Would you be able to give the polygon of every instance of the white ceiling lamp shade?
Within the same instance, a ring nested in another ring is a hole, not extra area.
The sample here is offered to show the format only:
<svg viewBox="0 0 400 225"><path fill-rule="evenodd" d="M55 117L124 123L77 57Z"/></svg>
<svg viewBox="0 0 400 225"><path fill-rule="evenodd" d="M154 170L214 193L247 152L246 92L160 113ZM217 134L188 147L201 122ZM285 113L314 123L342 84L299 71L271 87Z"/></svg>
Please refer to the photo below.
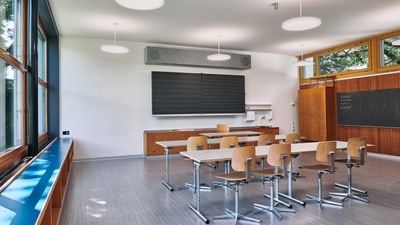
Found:
<svg viewBox="0 0 400 225"><path fill-rule="evenodd" d="M296 62L296 63L293 64L293 66L301 67L308 66L312 66L314 63L311 61L305 61L304 58L303 49L303 45L301 45L301 60Z"/></svg>
<svg viewBox="0 0 400 225"><path fill-rule="evenodd" d="M392 44L394 46L400 46L400 39L393 41Z"/></svg>
<svg viewBox="0 0 400 225"><path fill-rule="evenodd" d="M225 61L231 59L231 55L227 54L224 54L220 52L220 41L219 39L221 38L218 38L218 46L217 53L213 54L207 56L207 60L212 61Z"/></svg>
<svg viewBox="0 0 400 225"><path fill-rule="evenodd" d="M114 29L114 40L113 44L104 44L100 46L100 48L103 52L115 54L121 54L128 53L129 51L129 49L123 46L117 44L116 41L117 37L116 32L116 28L118 25L117 23L113 23Z"/></svg>
<svg viewBox="0 0 400 225"><path fill-rule="evenodd" d="M115 0L118 4L126 8L137 10L154 10L160 8L164 5L164 0Z"/></svg>
<svg viewBox="0 0 400 225"><path fill-rule="evenodd" d="M302 16L302 1L300 0L300 16L298 17L291 18L284 21L281 25L282 29L289 31L303 31L312 29L317 27L320 26L322 22L320 18L307 16Z"/></svg>

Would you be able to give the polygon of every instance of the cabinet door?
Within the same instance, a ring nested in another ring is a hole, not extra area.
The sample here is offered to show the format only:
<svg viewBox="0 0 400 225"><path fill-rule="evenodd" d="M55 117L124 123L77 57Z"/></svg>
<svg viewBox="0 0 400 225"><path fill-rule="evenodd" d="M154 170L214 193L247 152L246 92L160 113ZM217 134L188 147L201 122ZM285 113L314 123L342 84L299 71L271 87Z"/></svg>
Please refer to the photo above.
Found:
<svg viewBox="0 0 400 225"><path fill-rule="evenodd" d="M327 133L327 102L326 87L313 87L315 88L303 89L299 90L298 98L299 106L299 133L303 136L308 140L315 141L323 141L328 140Z"/></svg>

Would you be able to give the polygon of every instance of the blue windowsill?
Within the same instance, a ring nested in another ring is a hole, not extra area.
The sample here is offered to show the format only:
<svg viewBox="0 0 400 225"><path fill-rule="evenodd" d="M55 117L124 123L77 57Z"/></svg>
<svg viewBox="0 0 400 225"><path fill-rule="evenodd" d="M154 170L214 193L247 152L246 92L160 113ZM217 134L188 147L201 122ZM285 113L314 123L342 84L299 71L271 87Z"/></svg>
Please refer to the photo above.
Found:
<svg viewBox="0 0 400 225"><path fill-rule="evenodd" d="M37 158L7 187L0 194L0 225L18 225L22 224L27 225L35 225L40 213L44 208L47 198L52 187L59 174L62 165L67 156L68 151L72 142L72 138L64 138L60 139L57 139Z"/></svg>

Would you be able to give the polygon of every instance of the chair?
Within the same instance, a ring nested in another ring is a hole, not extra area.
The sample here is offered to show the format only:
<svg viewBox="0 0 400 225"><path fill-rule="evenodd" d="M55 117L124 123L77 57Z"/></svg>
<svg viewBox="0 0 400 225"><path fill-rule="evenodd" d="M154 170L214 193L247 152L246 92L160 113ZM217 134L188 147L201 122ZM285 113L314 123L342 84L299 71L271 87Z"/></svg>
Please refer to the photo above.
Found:
<svg viewBox="0 0 400 225"><path fill-rule="evenodd" d="M290 133L286 135L285 139L285 143L289 144L300 143L301 141L301 137L299 133ZM292 180L296 180L296 178L305 178L305 177L300 175L299 172L293 172L293 171L291 168L292 174ZM298 154L292 154L291 157L293 159L297 158L300 155Z"/></svg>
<svg viewBox="0 0 400 225"><path fill-rule="evenodd" d="M262 222L257 219L245 216L239 213L239 185L244 182L250 180L251 176L251 172L255 166L255 146L246 146L244 147L239 147L234 149L232 155L232 168L234 172L227 174L223 174L215 175L216 178L223 179L228 182L234 183L233 189L235 192L235 210L234 212L226 207L225 212L226 214L219 216L214 217L215 220L220 219L235 219L235 224L237 224L238 220L243 220L258 223Z"/></svg>
<svg viewBox="0 0 400 225"><path fill-rule="evenodd" d="M287 135L286 133L285 142L285 143L290 144L296 143L300 143L301 141L301 137L299 133L288 133Z"/></svg>
<svg viewBox="0 0 400 225"><path fill-rule="evenodd" d="M220 143L220 149L227 148L235 148L239 147L238 139L237 136L225 136L221 138ZM231 164L231 160L227 160L223 163L225 163L225 167L224 170L225 174L229 174L230 172ZM212 183L215 185L213 186L226 186L228 185L227 182L220 182L216 181Z"/></svg>
<svg viewBox="0 0 400 225"><path fill-rule="evenodd" d="M260 134L259 137L257 144L257 146L269 145L276 144L277 142L275 138L275 134ZM275 205L281 204L291 209L292 205L286 202L279 199L279 187L276 187L275 196ZM265 168L265 158L267 157L261 157L261 169L264 170ZM265 194L263 195L267 198L271 198L269 194ZM263 185L265 181L263 175L262 177Z"/></svg>
<svg viewBox="0 0 400 225"><path fill-rule="evenodd" d="M237 136L225 136L221 138L220 142L220 146L221 150L223 148L234 148L239 147L238 138Z"/></svg>
<svg viewBox="0 0 400 225"><path fill-rule="evenodd" d="M309 165L300 166L299 169L305 169L309 170L316 171L318 178L318 197L313 196L306 193L306 202L310 202L319 203L321 208L323 208L323 204L327 204L335 206L342 206L344 204L328 200L329 196L325 198L322 197L322 175L327 174L334 174L335 170L334 162L336 149L336 141L329 141L325 142L322 142L317 145L316 160L322 163Z"/></svg>
<svg viewBox="0 0 400 225"><path fill-rule="evenodd" d="M365 161L365 157L367 156L366 143L366 137L353 137L348 140L347 153L347 159L337 159L336 162L345 163L347 170L348 183L347 186L347 193L338 193L332 192L328 195L343 197L342 201L349 199L355 199L363 202L368 203L368 199L361 198L367 196L366 191L363 193L354 193L354 189L352 186L352 167L360 167L364 165Z"/></svg>
<svg viewBox="0 0 400 225"><path fill-rule="evenodd" d="M290 161L291 144L272 144L268 151L267 161L269 165L275 167L275 168L266 169L252 172L256 175L262 176L263 180L270 182L269 188L270 188L269 196L275 196L274 192L278 193L279 186L279 182L280 178L286 177L287 171L287 165ZM275 198L269 197L270 201L270 205L268 206L256 203L254 203L254 207L257 209L270 212L274 214L280 219L283 219L279 212L288 212L295 213L296 211L292 209L287 209L275 207ZM274 186L276 186L276 190L274 190Z"/></svg>
<svg viewBox="0 0 400 225"><path fill-rule="evenodd" d="M208 144L207 139L207 137L203 136L192 136L187 139L187 147L186 145L187 151L195 151L207 149ZM185 186L187 188L194 189L192 190L196 191L195 187L195 183L196 177L194 176L193 184L186 183ZM201 184L200 189L205 190L211 190L211 188L203 185L202 186ZM209 166L215 168L215 166L211 164L206 164ZM192 174L196 174L194 170Z"/></svg>
<svg viewBox="0 0 400 225"><path fill-rule="evenodd" d="M258 138L257 146L269 145L274 144L276 143L275 136L275 134L263 134L259 135L259 140Z"/></svg>
<svg viewBox="0 0 400 225"><path fill-rule="evenodd" d="M217 132L229 132L230 130L230 129L228 124L217 124L216 128Z"/></svg>

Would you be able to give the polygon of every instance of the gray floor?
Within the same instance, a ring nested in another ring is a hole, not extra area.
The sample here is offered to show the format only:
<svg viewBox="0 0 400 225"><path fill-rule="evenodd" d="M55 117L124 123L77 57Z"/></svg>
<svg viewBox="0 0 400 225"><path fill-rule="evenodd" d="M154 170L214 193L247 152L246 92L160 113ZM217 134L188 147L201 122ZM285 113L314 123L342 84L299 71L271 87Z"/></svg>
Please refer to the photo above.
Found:
<svg viewBox="0 0 400 225"><path fill-rule="evenodd" d="M165 162L163 158L145 158L79 162L74 162L60 222L61 225L172 225L205 224L189 210L188 205L194 202L193 193L189 190L176 190L172 192L168 191L161 183L165 175ZM298 211L294 214L288 213L282 214L283 219L279 220L274 216L268 213L254 215L254 217L262 220L262 224L278 224L282 225L291 224L322 224L326 225L349 224L355 225L370 224L379 225L388 224L400 225L400 160L385 158L369 155L365 166L353 169L353 185L368 191L370 200L368 204L354 200L346 201L343 208L326 207L321 210L317 204L308 204L304 207L294 204L293 208ZM223 214L225 206L234 209L234 193L231 189L219 188L209 192L201 192L201 210L210 221L210 224L233 224L233 220L213 220L213 216ZM240 186L240 212L253 211L253 202L268 204L268 199L263 198L263 194L269 191L259 183L251 183ZM183 184L192 180L192 163L175 156L171 159L170 180L176 189ZM317 194L317 178L315 173L307 171L301 171L306 178L297 180L294 184L294 196L303 199L306 193ZM332 186L334 182L346 183L346 171L344 165L338 164L336 174L323 176L323 193L326 194L330 191L340 191ZM222 171L222 163L216 170L202 165L201 172L201 182L209 182L215 180L213 175ZM313 161L315 155L308 153L296 158L295 165L305 164ZM286 181L281 181L281 191L286 193Z"/></svg>

